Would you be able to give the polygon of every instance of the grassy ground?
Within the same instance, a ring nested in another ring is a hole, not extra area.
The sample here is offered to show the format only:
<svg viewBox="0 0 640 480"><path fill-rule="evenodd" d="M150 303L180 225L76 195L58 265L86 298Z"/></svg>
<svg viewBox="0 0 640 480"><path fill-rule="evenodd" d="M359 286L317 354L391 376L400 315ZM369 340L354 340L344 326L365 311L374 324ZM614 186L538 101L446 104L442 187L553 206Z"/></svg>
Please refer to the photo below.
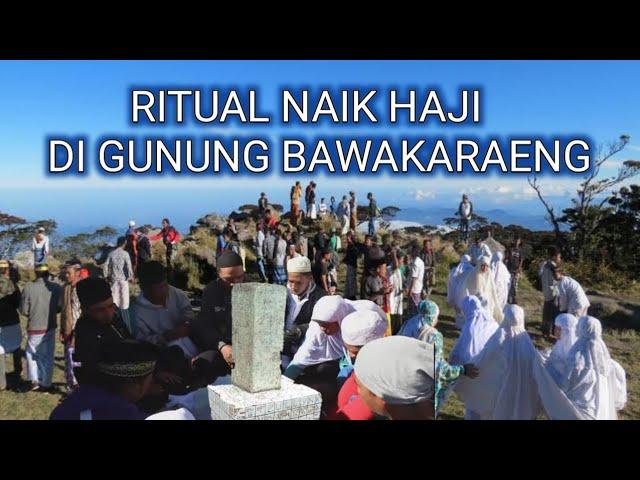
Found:
<svg viewBox="0 0 640 480"><path fill-rule="evenodd" d="M0 392L0 419L13 419L36 420L48 419L51 412L62 398L65 390L64 365L64 353L62 344L56 337L55 364L53 380L53 384L59 391L59 393L19 392L13 389L12 375L9 375L9 389L5 391ZM11 355L4 355L7 373L13 372L13 363ZM23 358L23 371L22 376L24 381L27 375L26 368L26 360ZM26 326L26 321L22 319L23 332ZM26 340L23 335L23 349Z"/></svg>

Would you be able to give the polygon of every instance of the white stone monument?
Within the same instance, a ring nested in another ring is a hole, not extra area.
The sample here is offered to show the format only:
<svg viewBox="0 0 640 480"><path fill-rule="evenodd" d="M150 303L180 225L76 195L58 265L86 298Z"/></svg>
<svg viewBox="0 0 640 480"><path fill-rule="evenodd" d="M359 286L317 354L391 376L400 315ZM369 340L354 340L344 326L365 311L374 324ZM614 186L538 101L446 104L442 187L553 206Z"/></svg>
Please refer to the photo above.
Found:
<svg viewBox="0 0 640 480"><path fill-rule="evenodd" d="M316 420L320 418L321 398L320 393L306 386L297 384L280 374L280 353L283 347L284 317L286 302L286 288L278 285L258 283L236 284L232 291L232 346L235 366L231 374L232 384L226 385L209 385L208 391L212 420Z"/></svg>

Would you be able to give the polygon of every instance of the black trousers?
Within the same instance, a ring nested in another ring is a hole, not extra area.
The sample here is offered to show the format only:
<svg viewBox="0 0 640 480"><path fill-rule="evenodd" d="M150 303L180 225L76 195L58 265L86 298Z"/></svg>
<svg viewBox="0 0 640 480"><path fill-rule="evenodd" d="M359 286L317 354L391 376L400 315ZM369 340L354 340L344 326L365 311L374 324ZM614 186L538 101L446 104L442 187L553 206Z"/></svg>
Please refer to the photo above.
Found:
<svg viewBox="0 0 640 480"><path fill-rule="evenodd" d="M549 335L553 332L554 324L556 316L560 313L555 301L545 301L543 306L542 321L542 333L545 335Z"/></svg>

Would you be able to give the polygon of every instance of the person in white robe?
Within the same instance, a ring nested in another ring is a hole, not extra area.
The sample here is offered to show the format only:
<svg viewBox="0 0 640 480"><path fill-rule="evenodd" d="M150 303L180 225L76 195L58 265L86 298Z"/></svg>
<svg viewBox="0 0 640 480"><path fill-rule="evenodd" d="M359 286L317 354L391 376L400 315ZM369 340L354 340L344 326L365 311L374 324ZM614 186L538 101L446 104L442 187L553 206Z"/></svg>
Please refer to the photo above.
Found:
<svg viewBox="0 0 640 480"><path fill-rule="evenodd" d="M402 270L398 266L394 270L391 266L389 269L389 283L393 288L392 292L388 294L390 313L392 315L397 315L401 317L403 314L403 281Z"/></svg>
<svg viewBox="0 0 640 480"><path fill-rule="evenodd" d="M560 385L569 399L580 413L583 418L597 420L617 420L617 410L623 408L626 400L626 380L621 381L624 377L622 368L611 359L609 352L602 338L602 327L600 321L593 317L584 316L579 319L577 329L577 341L568 353L565 370Z"/></svg>
<svg viewBox="0 0 640 480"><path fill-rule="evenodd" d="M480 420L534 420L542 410L542 406L536 381L532 374L534 363L540 361L538 354L525 328L523 309L517 305L507 305L504 310L504 319L498 330L492 336L476 359L476 365L480 374L474 379L462 378L455 387L456 394L465 404L466 409L475 413Z"/></svg>
<svg viewBox="0 0 640 480"><path fill-rule="evenodd" d="M326 414L332 409L335 404L339 390L338 377L340 370L340 360L344 354L344 344L341 332L341 322L348 315L357 310L340 296L334 295L320 298L314 306L309 326L302 344L296 352L292 360L282 374L297 383L304 385L318 391L322 397L322 411Z"/></svg>
<svg viewBox="0 0 640 480"><path fill-rule="evenodd" d="M504 255L502 252L498 251L493 254L490 265L496 290L499 308L503 310L506 305L511 286L511 275L503 261Z"/></svg>
<svg viewBox="0 0 640 480"><path fill-rule="evenodd" d="M476 359L484 347L487 342L499 327L498 325L482 305L480 299L474 296L468 296L461 303L461 309L465 318L461 334L453 348L449 358L449 363L458 365L471 364L476 364ZM466 409L465 414L465 419L478 419L479 417L472 409Z"/></svg>
<svg viewBox="0 0 640 480"><path fill-rule="evenodd" d="M471 258L471 261L474 266L478 263L480 259L484 256L490 259L492 255L491 249L477 236L466 252Z"/></svg>
<svg viewBox="0 0 640 480"><path fill-rule="evenodd" d="M461 258L459 264L451 269L447 281L447 303L455 310L455 320L457 328L462 328L464 321L464 317L460 309L456 299L460 298L458 290L461 288L465 275L468 271L473 269L473 265L471 265L471 257L465 254Z"/></svg>
<svg viewBox="0 0 640 480"><path fill-rule="evenodd" d="M284 375L294 380L308 367L339 360L343 355L344 344L340 330L340 324L344 317L357 310L354 306L338 295L321 297L316 303L314 307L310 324L302 344L295 354L291 362L285 370Z"/></svg>
<svg viewBox="0 0 640 480"><path fill-rule="evenodd" d="M482 350L487 342L499 327L499 326L482 306L480 300L474 296L469 296L461 303L461 308L465 317L465 322L460 336L456 342L450 354L449 363L454 364L461 364L475 363L475 360Z"/></svg>
<svg viewBox="0 0 640 480"><path fill-rule="evenodd" d="M555 326L554 331L554 336L558 339L553 347L542 354L546 361L545 364L549 372L556 382L560 383L560 377L563 373L565 369L567 356L570 350L577 340L577 335L576 331L578 320L574 315L568 314L559 314L554 321Z"/></svg>
<svg viewBox="0 0 640 480"><path fill-rule="evenodd" d="M490 260L487 256L482 256L475 267L467 272L461 280L460 288L457 289L456 298L457 305L461 308L461 302L468 296L474 296L478 297L489 314L493 317L496 322L501 323L503 319L503 315L498 298L496 288L490 268Z"/></svg>

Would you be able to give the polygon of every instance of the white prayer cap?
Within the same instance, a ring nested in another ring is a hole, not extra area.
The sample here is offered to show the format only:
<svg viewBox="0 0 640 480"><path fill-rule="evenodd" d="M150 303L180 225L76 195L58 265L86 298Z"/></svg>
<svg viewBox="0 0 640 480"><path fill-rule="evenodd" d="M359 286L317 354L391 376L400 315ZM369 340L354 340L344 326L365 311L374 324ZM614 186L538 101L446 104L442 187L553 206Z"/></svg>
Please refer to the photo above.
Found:
<svg viewBox="0 0 640 480"><path fill-rule="evenodd" d="M129 227L134 227L136 224L134 220L130 220L128 223Z"/></svg>
<svg viewBox="0 0 640 480"><path fill-rule="evenodd" d="M379 305L374 302L370 300L363 299L359 300L351 300L345 299L345 301L353 307L357 311L371 311L377 313L381 317L382 321L386 322L387 318L386 314Z"/></svg>
<svg viewBox="0 0 640 480"><path fill-rule="evenodd" d="M287 263L287 273L311 273L311 263L308 257L304 256L300 256L293 258L289 259Z"/></svg>
<svg viewBox="0 0 640 480"><path fill-rule="evenodd" d="M489 257L485 256L481 256L478 261L478 264L481 265L485 265L489 266L490 265L490 261Z"/></svg>
<svg viewBox="0 0 640 480"><path fill-rule="evenodd" d="M472 259L470 255L466 254L462 256L460 262L463 263L470 263Z"/></svg>
<svg viewBox="0 0 640 480"><path fill-rule="evenodd" d="M317 301L313 309L312 316L312 320L322 322L340 322L349 314L355 311L354 307L345 301L342 297L335 295L328 296L324 296Z"/></svg>
<svg viewBox="0 0 640 480"><path fill-rule="evenodd" d="M435 370L434 359L434 345L413 338L401 336L390 336L371 341L360 350L354 367L357 380L375 395L385 400L388 404L403 405L409 405L428 400L434 400L435 387L434 374Z"/></svg>
<svg viewBox="0 0 640 480"><path fill-rule="evenodd" d="M387 329L387 323L385 319L381 318L377 312L370 310L363 310L351 313L344 318L341 324L341 332L344 343L353 346L362 346L376 339L383 337Z"/></svg>

